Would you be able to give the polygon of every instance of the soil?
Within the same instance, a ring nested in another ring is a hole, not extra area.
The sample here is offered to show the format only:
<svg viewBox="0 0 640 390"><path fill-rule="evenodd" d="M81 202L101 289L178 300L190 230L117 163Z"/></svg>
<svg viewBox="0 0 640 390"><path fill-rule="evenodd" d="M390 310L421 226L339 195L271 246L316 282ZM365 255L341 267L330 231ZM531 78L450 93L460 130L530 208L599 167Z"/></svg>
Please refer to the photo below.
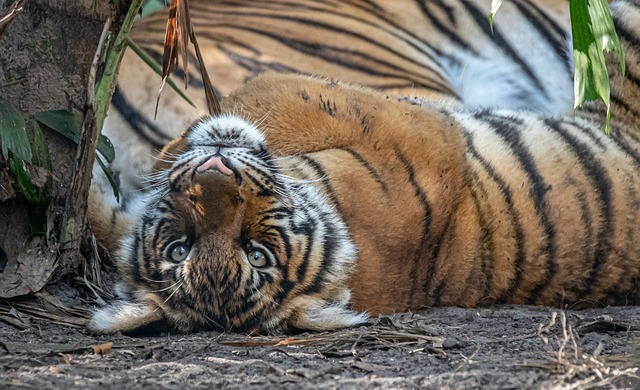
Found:
<svg viewBox="0 0 640 390"><path fill-rule="evenodd" d="M95 336L84 327L80 318L74 326L55 325L56 321L33 320L21 330L0 321L0 388L68 389L79 388L142 388L181 389L187 386L191 388L376 388L512 388L516 389L625 388L640 388L640 315L640 307L621 307L571 311L529 306L502 306L483 309L437 308L373 319L369 325L333 332L275 336L258 336L211 332L183 335L168 334L157 337L133 338L120 335ZM16 302L11 313L18 319L26 309Z"/></svg>

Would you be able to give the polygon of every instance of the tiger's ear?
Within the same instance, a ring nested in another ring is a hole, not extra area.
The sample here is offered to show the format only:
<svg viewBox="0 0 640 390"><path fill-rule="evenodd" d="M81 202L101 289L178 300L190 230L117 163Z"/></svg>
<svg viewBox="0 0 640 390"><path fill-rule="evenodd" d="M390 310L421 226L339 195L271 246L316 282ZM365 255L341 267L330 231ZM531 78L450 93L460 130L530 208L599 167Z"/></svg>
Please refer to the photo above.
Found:
<svg viewBox="0 0 640 390"><path fill-rule="evenodd" d="M91 331L101 334L106 334L118 332L129 335L150 335L165 332L169 330L169 326L161 311L157 306L147 303L143 303L123 301L119 301L107 307L100 309L94 313L88 327Z"/></svg>
<svg viewBox="0 0 640 390"><path fill-rule="evenodd" d="M361 325L365 323L369 317L367 313L359 313L349 309L346 306L348 301L334 302L329 302L323 299L315 298L306 296L297 298L297 306L292 315L288 323L291 327L302 330L327 331L341 329Z"/></svg>

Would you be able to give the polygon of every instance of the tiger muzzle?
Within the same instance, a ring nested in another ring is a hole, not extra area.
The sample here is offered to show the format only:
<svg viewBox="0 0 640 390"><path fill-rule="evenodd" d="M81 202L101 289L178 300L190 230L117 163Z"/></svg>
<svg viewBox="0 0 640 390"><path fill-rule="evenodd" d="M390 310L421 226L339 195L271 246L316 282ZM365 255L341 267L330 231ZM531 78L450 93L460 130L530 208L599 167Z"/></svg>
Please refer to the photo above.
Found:
<svg viewBox="0 0 640 390"><path fill-rule="evenodd" d="M242 182L240 172L223 156L216 154L197 167L191 189L192 198L209 229L216 230L227 227L228 228L237 223L237 218L244 201L240 193L240 189Z"/></svg>

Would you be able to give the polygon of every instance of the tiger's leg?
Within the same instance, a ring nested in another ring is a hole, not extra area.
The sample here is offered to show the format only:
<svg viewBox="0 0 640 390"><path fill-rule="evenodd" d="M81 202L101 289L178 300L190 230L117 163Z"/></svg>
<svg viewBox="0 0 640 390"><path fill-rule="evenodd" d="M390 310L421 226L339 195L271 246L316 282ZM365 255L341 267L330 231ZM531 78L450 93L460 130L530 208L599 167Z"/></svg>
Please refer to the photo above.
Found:
<svg viewBox="0 0 640 390"><path fill-rule="evenodd" d="M277 155L296 155L364 144L371 145L377 142L381 145L389 144L398 133L370 130L390 128L416 128L415 118L409 115L405 107L411 107L398 99L367 88L326 79L298 75L266 74L251 81L222 102L223 111L243 117L264 130L269 151ZM412 114L427 116L433 127L445 127L452 126L452 122L438 113L427 113L414 106ZM408 132L403 136L408 139L418 136L419 132ZM449 142L444 138L438 137L440 142Z"/></svg>

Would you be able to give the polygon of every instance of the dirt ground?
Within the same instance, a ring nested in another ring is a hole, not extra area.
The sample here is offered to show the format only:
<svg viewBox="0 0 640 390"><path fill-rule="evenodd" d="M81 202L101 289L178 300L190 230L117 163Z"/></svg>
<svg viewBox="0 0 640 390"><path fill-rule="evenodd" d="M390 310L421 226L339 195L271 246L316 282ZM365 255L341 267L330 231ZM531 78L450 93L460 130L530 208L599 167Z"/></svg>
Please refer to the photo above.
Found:
<svg viewBox="0 0 640 390"><path fill-rule="evenodd" d="M437 308L373 319L369 325L336 332L275 336L257 336L211 332L188 335L165 335L161 337L133 338L120 335L98 336L92 334L83 326L89 307L84 303L70 309L49 293L40 293L35 298L0 302L0 388L72 389L77 388L149 388L160 389L203 388L376 388L443 388L447 389L482 388L545 389L597 388L640 388L640 307L605 308L571 311L529 306L505 306L482 309ZM77 290L68 289L71 301L87 300Z"/></svg>

